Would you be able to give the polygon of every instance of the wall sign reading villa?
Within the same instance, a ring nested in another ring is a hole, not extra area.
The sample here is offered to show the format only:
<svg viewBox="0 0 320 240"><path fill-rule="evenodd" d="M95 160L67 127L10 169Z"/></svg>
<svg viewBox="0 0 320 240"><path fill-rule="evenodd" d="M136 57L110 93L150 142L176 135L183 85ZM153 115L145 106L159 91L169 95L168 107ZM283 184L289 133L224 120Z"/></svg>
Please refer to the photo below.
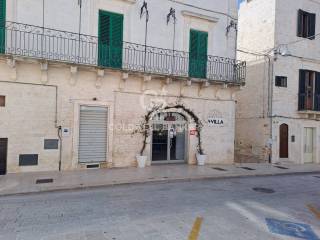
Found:
<svg viewBox="0 0 320 240"><path fill-rule="evenodd" d="M213 111L208 115L207 122L210 127L223 127L225 122L225 121L222 115L219 111Z"/></svg>
<svg viewBox="0 0 320 240"><path fill-rule="evenodd" d="M223 126L224 124L224 119L220 118L216 118L210 117L212 118L208 118L208 125L211 126Z"/></svg>

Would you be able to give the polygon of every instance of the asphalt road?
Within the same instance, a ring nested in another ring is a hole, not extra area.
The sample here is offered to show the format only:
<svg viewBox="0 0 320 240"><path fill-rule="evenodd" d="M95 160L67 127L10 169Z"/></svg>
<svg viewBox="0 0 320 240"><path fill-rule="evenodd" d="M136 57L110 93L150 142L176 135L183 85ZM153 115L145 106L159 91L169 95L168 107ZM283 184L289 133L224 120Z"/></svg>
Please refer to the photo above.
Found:
<svg viewBox="0 0 320 240"><path fill-rule="evenodd" d="M170 183L119 186L104 188L14 196L0 198L0 240L18 239L29 240L85 240L123 240L159 240L182 240L186 239L195 240L221 240L226 239L234 240L238 239L249 240L278 239L303 239L318 240L320 235L320 179L310 175L297 175L293 176L257 177ZM254 191L253 188L268 188L268 193ZM272 188L275 192L271 193Z"/></svg>

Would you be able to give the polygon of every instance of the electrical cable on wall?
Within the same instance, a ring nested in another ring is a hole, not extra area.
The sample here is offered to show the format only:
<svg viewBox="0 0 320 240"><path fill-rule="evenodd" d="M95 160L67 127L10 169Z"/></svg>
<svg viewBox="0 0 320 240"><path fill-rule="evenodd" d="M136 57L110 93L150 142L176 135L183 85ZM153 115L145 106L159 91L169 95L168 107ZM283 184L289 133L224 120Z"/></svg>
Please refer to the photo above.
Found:
<svg viewBox="0 0 320 240"><path fill-rule="evenodd" d="M175 0L169 0L169 1L182 5L194 8L205 11L215 13L217 14L226 16L231 18L232 19L237 21L239 19L236 17L232 16L232 15L217 11L212 10L199 7L191 4L183 3L179 1Z"/></svg>
<svg viewBox="0 0 320 240"><path fill-rule="evenodd" d="M176 13L175 9L171 7L168 15L167 16L167 25L169 25L171 19L173 19L173 41L172 52L173 50L172 55L173 58L172 63L172 74L174 73L175 65L175 59L174 61L175 54L174 56L175 52L175 46L176 30L176 24L177 20L176 16L175 12Z"/></svg>
<svg viewBox="0 0 320 240"><path fill-rule="evenodd" d="M142 6L140 10L140 18L141 20L144 14L145 16L145 41L144 48L145 46L144 55L144 72L146 69L146 63L147 47L148 31L149 14L148 6L146 1L144 1Z"/></svg>
<svg viewBox="0 0 320 240"><path fill-rule="evenodd" d="M79 33L79 37L78 41L79 39L78 54L78 63L80 60L80 52L81 48L80 50L81 36L81 32L82 16L82 0L78 0L79 10L79 31L78 29Z"/></svg>

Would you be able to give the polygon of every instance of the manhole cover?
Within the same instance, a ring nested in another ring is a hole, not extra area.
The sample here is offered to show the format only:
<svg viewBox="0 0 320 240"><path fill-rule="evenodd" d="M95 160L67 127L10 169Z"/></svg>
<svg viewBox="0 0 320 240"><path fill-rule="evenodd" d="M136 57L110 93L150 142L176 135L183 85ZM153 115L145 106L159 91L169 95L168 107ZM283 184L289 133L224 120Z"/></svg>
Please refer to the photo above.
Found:
<svg viewBox="0 0 320 240"><path fill-rule="evenodd" d="M280 169L289 169L289 168L281 166L273 166Z"/></svg>
<svg viewBox="0 0 320 240"><path fill-rule="evenodd" d="M254 170L255 170L255 169L248 167L240 167L240 168L251 171Z"/></svg>
<svg viewBox="0 0 320 240"><path fill-rule="evenodd" d="M225 169L217 167L213 167L212 169L220 171L228 171Z"/></svg>
<svg viewBox="0 0 320 240"><path fill-rule="evenodd" d="M273 193L276 192L272 189L266 188L262 188L256 187L258 188L253 188L254 191L262 193Z"/></svg>
<svg viewBox="0 0 320 240"><path fill-rule="evenodd" d="M53 179L37 179L36 182L36 184L42 184L49 183L53 183Z"/></svg>

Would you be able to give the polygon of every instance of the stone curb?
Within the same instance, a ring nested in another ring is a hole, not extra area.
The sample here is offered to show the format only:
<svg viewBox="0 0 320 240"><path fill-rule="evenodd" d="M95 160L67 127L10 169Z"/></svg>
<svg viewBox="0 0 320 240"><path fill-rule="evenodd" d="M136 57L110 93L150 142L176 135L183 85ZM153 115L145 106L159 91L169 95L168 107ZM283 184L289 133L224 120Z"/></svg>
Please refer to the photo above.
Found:
<svg viewBox="0 0 320 240"><path fill-rule="evenodd" d="M299 175L320 174L320 171L308 171L306 172L292 172L276 173L254 174L245 175L243 174L238 174L223 176L201 176L182 178L175 178L171 179L163 178L156 179L138 180L134 180L130 182L121 182L105 183L86 186L87 185L80 185L64 187L59 186L55 187L46 189L40 189L23 192L4 193L3 195L0 191L0 198L9 196L30 195L35 194L55 192L72 191L76 191L92 189L96 189L110 187L119 186L142 185L146 184L165 183L186 182L206 180L212 180L217 179L215 180L238 178L244 178L261 177L282 176Z"/></svg>

